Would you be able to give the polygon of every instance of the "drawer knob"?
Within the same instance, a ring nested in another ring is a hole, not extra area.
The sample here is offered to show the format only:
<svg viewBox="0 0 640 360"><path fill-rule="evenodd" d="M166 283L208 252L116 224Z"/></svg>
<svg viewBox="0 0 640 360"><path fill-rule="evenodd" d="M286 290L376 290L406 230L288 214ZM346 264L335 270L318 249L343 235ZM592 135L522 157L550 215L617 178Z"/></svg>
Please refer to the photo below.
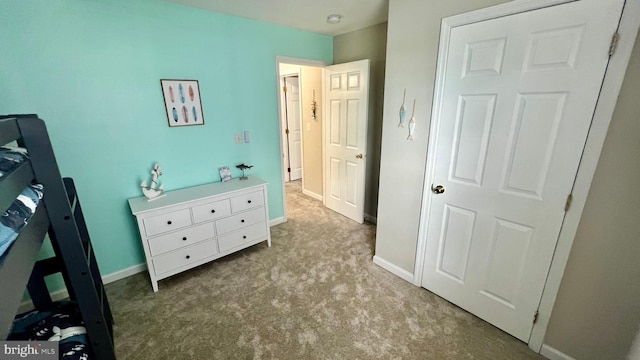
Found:
<svg viewBox="0 0 640 360"><path fill-rule="evenodd" d="M241 222L244 223L245 221L246 220L242 219Z"/></svg>
<svg viewBox="0 0 640 360"><path fill-rule="evenodd" d="M248 200L249 205L252 201L250 200Z"/></svg>
<svg viewBox="0 0 640 360"><path fill-rule="evenodd" d="M185 241L187 240L187 237L183 237L182 240Z"/></svg>
<svg viewBox="0 0 640 360"><path fill-rule="evenodd" d="M166 224L171 225L172 223L172 221L170 220L166 222L168 223Z"/></svg>
<svg viewBox="0 0 640 360"><path fill-rule="evenodd" d="M190 259L190 255L188 255L187 254L186 259Z"/></svg>
<svg viewBox="0 0 640 360"><path fill-rule="evenodd" d="M248 237L245 235L244 234L243 239L246 239Z"/></svg>
<svg viewBox="0 0 640 360"><path fill-rule="evenodd" d="M213 210L212 208L211 213L215 213L216 212L214 208Z"/></svg>

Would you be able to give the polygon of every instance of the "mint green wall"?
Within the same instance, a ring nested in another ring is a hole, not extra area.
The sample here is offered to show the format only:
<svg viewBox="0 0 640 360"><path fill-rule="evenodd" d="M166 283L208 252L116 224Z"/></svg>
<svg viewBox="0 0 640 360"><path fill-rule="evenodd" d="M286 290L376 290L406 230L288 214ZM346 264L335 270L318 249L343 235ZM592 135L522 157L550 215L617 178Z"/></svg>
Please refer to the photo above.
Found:
<svg viewBox="0 0 640 360"><path fill-rule="evenodd" d="M17 113L36 113L46 121L62 175L75 178L102 273L107 274L144 262L144 257L134 220L129 211L126 199L142 195L138 184L148 176L154 162L161 162L163 174L161 181L167 190L182 188L219 180L217 167L230 164L234 178L240 174L233 166L242 162L254 165L249 174L259 176L269 182L269 206L271 219L283 216L278 124L275 61L277 55L332 61L332 37L190 8L155 0L126 1L122 0L0 0L0 114ZM160 78L199 80L205 125L176 128L168 128L160 84ZM251 143L235 145L234 132L251 131Z"/></svg>

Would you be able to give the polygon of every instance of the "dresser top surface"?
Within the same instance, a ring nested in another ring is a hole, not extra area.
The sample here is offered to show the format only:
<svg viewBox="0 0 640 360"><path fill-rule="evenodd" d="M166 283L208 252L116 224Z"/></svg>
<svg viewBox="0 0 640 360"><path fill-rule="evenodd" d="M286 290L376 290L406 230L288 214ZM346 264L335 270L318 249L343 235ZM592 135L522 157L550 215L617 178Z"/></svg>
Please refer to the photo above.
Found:
<svg viewBox="0 0 640 360"><path fill-rule="evenodd" d="M246 180L240 180L237 178L227 182L216 182L192 187L169 191L166 192L159 198L149 201L144 196L140 197L132 198L128 200L131 211L134 215L175 205L200 199L214 196L230 192L243 190L248 188L261 186L268 184L263 180L255 176L251 176Z"/></svg>

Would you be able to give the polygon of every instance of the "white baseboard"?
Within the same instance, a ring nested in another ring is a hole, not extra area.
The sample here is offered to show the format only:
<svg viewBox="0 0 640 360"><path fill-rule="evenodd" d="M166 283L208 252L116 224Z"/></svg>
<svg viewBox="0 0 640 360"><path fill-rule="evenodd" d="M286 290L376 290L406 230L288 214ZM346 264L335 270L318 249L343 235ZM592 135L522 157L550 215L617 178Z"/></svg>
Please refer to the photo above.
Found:
<svg viewBox="0 0 640 360"><path fill-rule="evenodd" d="M367 221L374 224L377 224L377 218L374 216L368 214L364 214L364 218L366 222Z"/></svg>
<svg viewBox="0 0 640 360"><path fill-rule="evenodd" d="M125 278L141 272L145 272L147 269L146 263L141 263L136 265L135 265L125 269L112 273L102 276L102 280L104 284L108 284Z"/></svg>
<svg viewBox="0 0 640 360"><path fill-rule="evenodd" d="M323 201L323 196L310 191L305 189L302 189L302 193L315 199L321 201Z"/></svg>
<svg viewBox="0 0 640 360"><path fill-rule="evenodd" d="M414 282L414 275L411 273L385 260L377 256L373 256L373 262L377 265L397 276L413 284Z"/></svg>
<svg viewBox="0 0 640 360"><path fill-rule="evenodd" d="M108 284L147 270L147 267L145 263L141 263L119 271L102 276L103 284ZM50 294L52 301L60 301L65 299L69 297L69 294L66 288L64 289L58 290L51 293ZM27 301L22 302L18 309L18 313L22 313L33 309L33 305L31 301L27 299Z"/></svg>
<svg viewBox="0 0 640 360"><path fill-rule="evenodd" d="M285 218L283 217L278 217L280 218L271 219L269 223L270 227L272 227L281 224L285 222Z"/></svg>
<svg viewBox="0 0 640 360"><path fill-rule="evenodd" d="M541 355L551 360L575 360L575 359L550 346L545 344L543 344L543 345L540 352Z"/></svg>

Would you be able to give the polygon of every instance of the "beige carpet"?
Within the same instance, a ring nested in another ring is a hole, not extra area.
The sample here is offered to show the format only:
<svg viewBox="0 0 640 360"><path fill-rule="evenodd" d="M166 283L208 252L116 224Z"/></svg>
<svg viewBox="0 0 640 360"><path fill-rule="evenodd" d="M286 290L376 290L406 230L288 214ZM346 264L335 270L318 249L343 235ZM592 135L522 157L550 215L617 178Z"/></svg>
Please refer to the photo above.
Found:
<svg viewBox="0 0 640 360"><path fill-rule="evenodd" d="M375 238L375 225L359 225L323 207L321 202L301 194L299 182L287 186L288 222L271 228L273 247L267 248L266 242L159 282L159 293L153 293L146 272L106 285L115 319L115 340L118 359L438 359L542 359L523 343L427 291L398 278L372 263Z"/></svg>

